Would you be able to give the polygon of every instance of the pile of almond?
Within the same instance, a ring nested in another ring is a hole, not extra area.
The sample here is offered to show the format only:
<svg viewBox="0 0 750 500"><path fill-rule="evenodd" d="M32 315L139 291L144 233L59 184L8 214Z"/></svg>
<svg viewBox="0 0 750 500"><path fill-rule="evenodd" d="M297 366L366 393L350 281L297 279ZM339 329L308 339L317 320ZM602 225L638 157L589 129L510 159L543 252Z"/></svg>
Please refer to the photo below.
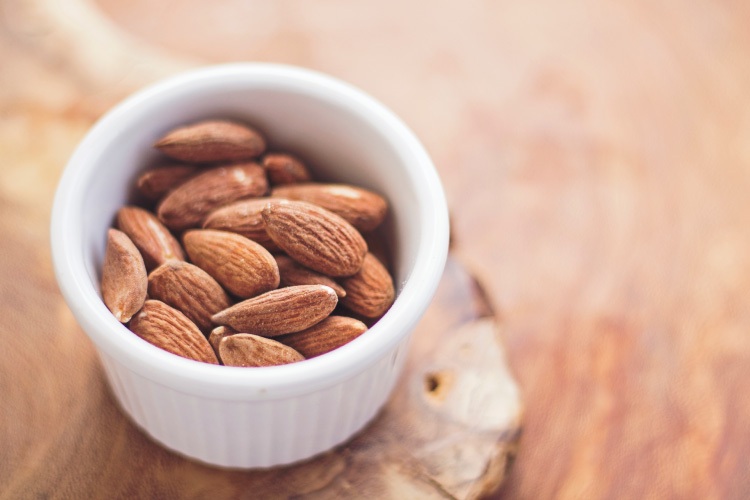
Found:
<svg viewBox="0 0 750 500"><path fill-rule="evenodd" d="M395 297L392 278L381 260L368 250L368 242L384 261L383 244L374 231L387 215L387 203L380 195L355 186L314 182L308 166L290 154L266 151L266 140L257 130L244 124L222 120L209 120L174 129L154 144L169 159L145 171L137 180L136 191L143 202L121 208L116 216L116 229L109 229L101 279L102 298L111 312L135 334L154 345L179 356L208 363L236 366L269 366L296 362L330 352L359 336L391 306Z"/></svg>

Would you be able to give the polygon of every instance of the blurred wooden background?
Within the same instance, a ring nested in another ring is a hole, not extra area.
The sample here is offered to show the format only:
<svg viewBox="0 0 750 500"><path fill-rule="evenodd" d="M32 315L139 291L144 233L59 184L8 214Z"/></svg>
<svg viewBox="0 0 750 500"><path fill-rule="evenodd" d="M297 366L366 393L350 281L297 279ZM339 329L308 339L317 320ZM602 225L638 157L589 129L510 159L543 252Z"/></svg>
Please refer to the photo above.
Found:
<svg viewBox="0 0 750 500"><path fill-rule="evenodd" d="M524 431L518 457L501 494L508 498L749 498L750 414L750 65L750 3L739 1L508 1L310 2L101 0L97 11L85 1L5 0L0 3L0 200L4 225L26 231L30 247L47 249L46 226L56 180L69 154L95 118L127 93L157 78L197 64L239 60L287 62L327 72L363 88L401 115L427 146L443 178L453 216L454 251L483 282L493 308L501 314L510 362L525 399ZM30 326L19 312L33 299L39 312L62 305L52 283L49 258L43 250L32 268L3 273L4 336L21 336ZM4 259L22 258L29 250L2 248ZM24 293L29 282L46 293Z"/></svg>

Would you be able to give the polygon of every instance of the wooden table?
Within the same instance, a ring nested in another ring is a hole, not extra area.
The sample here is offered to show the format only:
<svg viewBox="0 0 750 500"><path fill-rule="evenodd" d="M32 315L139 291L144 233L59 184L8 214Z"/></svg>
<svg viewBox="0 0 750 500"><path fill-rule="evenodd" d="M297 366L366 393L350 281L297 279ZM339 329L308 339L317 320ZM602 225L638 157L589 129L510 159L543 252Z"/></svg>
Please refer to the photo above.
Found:
<svg viewBox="0 0 750 500"><path fill-rule="evenodd" d="M2 333L23 348L0 360L0 388L5 400L23 401L28 387L47 388L32 397L39 404L0 409L16 423L1 433L0 474L11 471L15 485L57 481L76 491L59 476L61 469L28 466L52 448L60 460L74 461L79 451L100 447L63 431L71 414L83 420L92 407L53 390L62 374L69 384L107 399L94 363L81 371L62 369L55 354L93 350L82 335L55 335L60 330L78 331L55 289L47 248L47 226L52 193L65 160L95 118L127 93L155 79L198 64L235 60L277 61L310 67L346 79L382 100L408 122L430 150L443 179L453 214L454 256L482 282L490 308L500 319L510 365L519 381L525 405L524 429L515 463L500 495L510 498L747 498L750 494L750 425L750 307L750 40L750 4L739 2L598 2L594 0L515 2L452 1L372 2L244 2L102 0L98 8L84 0L57 5L51 0L11 0L0 6L0 150L4 155L0 174L0 226L11 235L2 242ZM25 449L24 468L9 467L9 450ZM30 426L50 438L42 444L17 429ZM194 481L196 495L212 479L207 471ZM105 420L119 414L111 402L102 405Z"/></svg>

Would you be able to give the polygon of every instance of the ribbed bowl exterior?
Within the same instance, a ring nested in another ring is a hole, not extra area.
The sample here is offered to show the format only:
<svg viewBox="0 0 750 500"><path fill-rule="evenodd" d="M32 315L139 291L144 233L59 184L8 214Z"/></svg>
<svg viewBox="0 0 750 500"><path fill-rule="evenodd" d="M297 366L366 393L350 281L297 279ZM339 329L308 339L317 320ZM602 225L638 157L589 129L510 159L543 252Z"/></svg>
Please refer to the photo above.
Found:
<svg viewBox="0 0 750 500"><path fill-rule="evenodd" d="M408 342L407 338L388 354L354 377L322 390L290 398L242 401L215 399L183 392L148 379L134 372L103 352L99 352L107 378L117 400L127 415L152 438L166 447L182 455L212 465L233 468L257 468L288 464L312 457L346 441L372 420L387 400L404 365Z"/></svg>

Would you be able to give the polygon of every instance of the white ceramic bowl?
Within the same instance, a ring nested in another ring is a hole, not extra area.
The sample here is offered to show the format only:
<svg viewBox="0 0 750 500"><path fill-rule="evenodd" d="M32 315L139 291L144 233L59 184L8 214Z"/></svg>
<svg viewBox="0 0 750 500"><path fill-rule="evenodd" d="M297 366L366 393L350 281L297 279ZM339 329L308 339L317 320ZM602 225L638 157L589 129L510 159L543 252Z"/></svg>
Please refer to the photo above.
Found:
<svg viewBox="0 0 750 500"><path fill-rule="evenodd" d="M68 163L56 193L52 215L51 238L54 267L59 286L76 319L95 345L114 393L125 412L153 439L184 455L214 465L244 468L273 466L305 459L344 442L371 420L386 401L403 366L410 334L431 300L442 273L448 246L448 215L443 191L432 162L415 136L393 113L364 93L340 81L305 69L269 64L234 64L203 68L171 78L134 94L105 115L88 133ZM261 129L274 147L294 151L315 166L317 176L370 188L386 196L392 209L386 224L392 241L397 299L386 315L360 338L324 356L289 365L254 369L209 365L178 357L148 344L117 322L102 302L99 291L100 268L108 229L117 210L127 202L129 190L139 172L157 156L152 147L154 140L174 126L210 117L237 118Z"/></svg>

